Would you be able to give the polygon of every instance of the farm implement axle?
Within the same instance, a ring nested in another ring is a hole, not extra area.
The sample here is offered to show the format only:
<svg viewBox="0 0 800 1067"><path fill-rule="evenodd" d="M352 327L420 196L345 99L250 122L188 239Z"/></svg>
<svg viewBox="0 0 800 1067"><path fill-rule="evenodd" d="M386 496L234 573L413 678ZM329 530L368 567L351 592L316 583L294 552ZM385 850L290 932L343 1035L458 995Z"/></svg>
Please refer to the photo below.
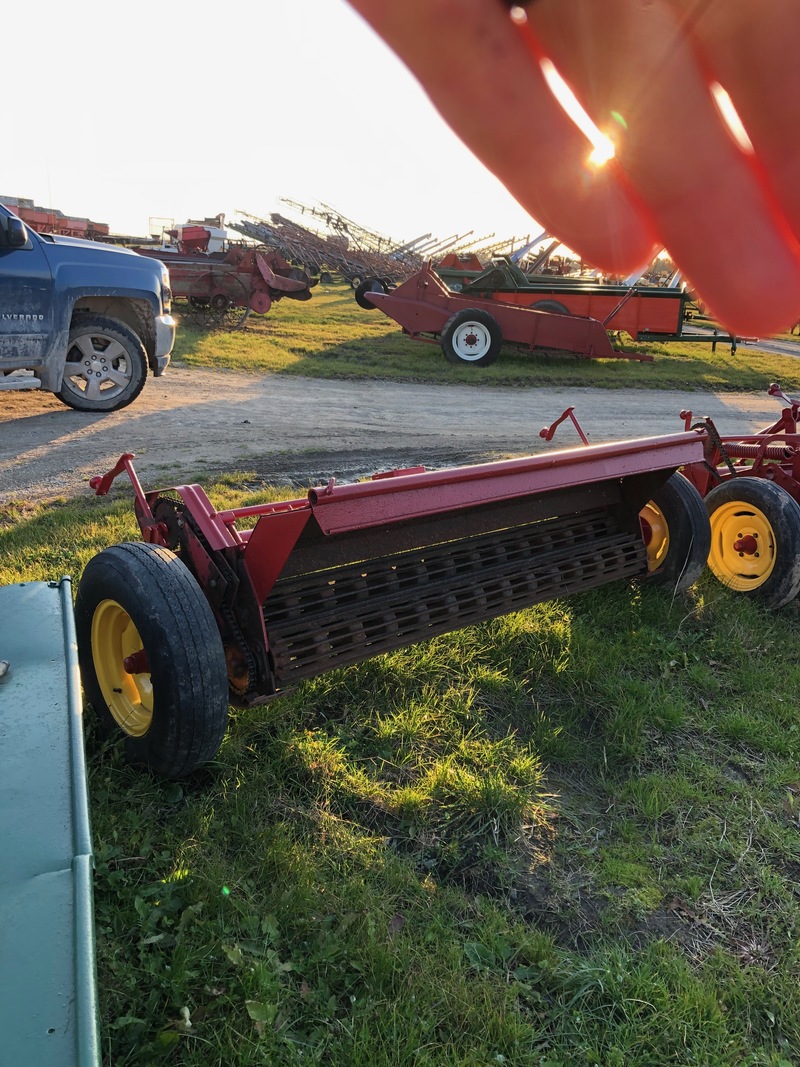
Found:
<svg viewBox="0 0 800 1067"><path fill-rule="evenodd" d="M228 701L243 706L260 704L308 677L530 605L622 579L645 577L681 589L699 577L708 553L707 521L699 494L675 470L703 458L704 433L681 434L601 445L443 471L414 468L381 473L362 483L315 487L303 498L218 511L197 484L145 492L126 453L109 473L91 482L99 496L107 493L115 477L125 471L133 484L136 514L145 544L125 544L102 551L87 566L76 603L82 673L89 700L109 728L122 728L129 758L167 776L183 775L214 756L224 734Z"/></svg>

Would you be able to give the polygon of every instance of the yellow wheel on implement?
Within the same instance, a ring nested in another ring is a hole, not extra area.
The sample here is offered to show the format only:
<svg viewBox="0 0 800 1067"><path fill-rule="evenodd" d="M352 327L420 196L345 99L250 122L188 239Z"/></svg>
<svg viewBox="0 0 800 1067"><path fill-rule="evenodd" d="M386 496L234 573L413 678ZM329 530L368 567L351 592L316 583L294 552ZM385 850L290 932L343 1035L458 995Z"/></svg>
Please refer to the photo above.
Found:
<svg viewBox="0 0 800 1067"><path fill-rule="evenodd" d="M756 506L740 501L732 501L720 505L711 516L712 536L709 565L715 575L730 588L738 592L757 589L768 580L775 567L777 539L775 532L765 514Z"/></svg>
<svg viewBox="0 0 800 1067"><path fill-rule="evenodd" d="M773 482L763 478L744 476L730 478L711 491L705 499L711 526L711 545L708 562L716 578L733 591L759 599L767 606L777 608L789 602L800 592L800 506L789 493Z"/></svg>
<svg viewBox="0 0 800 1067"><path fill-rule="evenodd" d="M135 625L126 611L115 600L104 600L97 607L92 618L91 629L92 655L98 682L107 706L116 723L129 736L142 737L152 724L153 710L153 688L142 640Z"/></svg>
<svg viewBox="0 0 800 1067"><path fill-rule="evenodd" d="M669 551L670 540L668 523L661 509L652 500L638 513L642 524L648 561L648 570L651 574L660 567L666 558Z"/></svg>
<svg viewBox="0 0 800 1067"><path fill-rule="evenodd" d="M157 545L130 542L107 548L90 560L82 575L74 608L79 661L86 702L96 713L100 735L121 738L126 759L164 778L184 777L215 757L227 728L228 686L224 651L215 616L193 574L177 555Z"/></svg>
<svg viewBox="0 0 800 1067"><path fill-rule="evenodd" d="M678 591L685 590L699 578L705 567L708 554L710 533L707 513L699 492L682 474L674 473L638 513L648 560L648 581Z"/></svg>

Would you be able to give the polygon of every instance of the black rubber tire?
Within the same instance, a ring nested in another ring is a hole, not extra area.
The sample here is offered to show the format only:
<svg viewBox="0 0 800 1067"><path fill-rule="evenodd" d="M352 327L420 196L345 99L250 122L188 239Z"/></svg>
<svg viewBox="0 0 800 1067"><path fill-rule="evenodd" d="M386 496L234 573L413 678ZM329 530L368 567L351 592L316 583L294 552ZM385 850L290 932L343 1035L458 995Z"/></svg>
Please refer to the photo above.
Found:
<svg viewBox="0 0 800 1067"><path fill-rule="evenodd" d="M365 293L372 292L388 292L387 287L385 283L374 277L370 277L361 282L355 290L355 300L359 307L366 310L375 310L376 306L365 298Z"/></svg>
<svg viewBox="0 0 800 1067"><path fill-rule="evenodd" d="M667 537L663 542L664 556L650 563L656 567L650 570L647 580L653 584L666 587L675 592L687 589L699 579L707 563L710 545L710 527L703 499L693 484L679 473L674 473L655 494L640 515L647 522L647 511L654 506L664 524ZM651 549L660 546L648 546L648 555Z"/></svg>
<svg viewBox="0 0 800 1067"><path fill-rule="evenodd" d="M183 777L215 757L228 725L228 685L224 651L214 616L196 580L175 554L158 546L132 541L107 548L91 559L81 578L75 605L75 614L80 670L87 703L95 710L103 736L124 738L125 760L167 779ZM134 736L125 730L113 716L98 679L92 639L92 623L99 606L110 601L126 613L137 630L148 661L152 695L152 718L144 733Z"/></svg>
<svg viewBox="0 0 800 1067"><path fill-rule="evenodd" d="M791 495L775 483L762 478L744 476L731 478L713 489L704 500L710 520L712 540L708 566L720 582L740 594L758 600L771 609L780 608L795 598L800 590L800 506ZM764 578L744 567L737 571L737 561L747 559L735 551L733 538L752 530L763 535L765 525L770 526L771 542L767 549L768 555L760 558L773 560L771 572ZM734 531L730 524L732 519L743 528Z"/></svg>
<svg viewBox="0 0 800 1067"><path fill-rule="evenodd" d="M147 357L141 340L126 324L104 316L83 314L74 316L69 335L64 373L61 388L55 395L63 402L76 410L98 412L116 411L130 404L141 392L147 378ZM121 378L119 382L111 381L107 389L98 387L95 393L88 392L105 371L91 372L86 364L96 356L98 360L109 359L109 372ZM86 376L87 389L83 389L72 380L69 373L72 367L74 377Z"/></svg>
<svg viewBox="0 0 800 1067"><path fill-rule="evenodd" d="M532 309L550 313L566 315L570 314L569 309L563 304L554 300L542 300L531 305Z"/></svg>
<svg viewBox="0 0 800 1067"><path fill-rule="evenodd" d="M486 309L466 308L458 311L447 320L441 334L441 346L447 360L455 365L488 366L496 360L501 350L503 341L501 329L496 319ZM478 347L477 352L484 352L472 358L464 352L465 339L462 335L464 330L469 330L473 324L477 326L484 343Z"/></svg>

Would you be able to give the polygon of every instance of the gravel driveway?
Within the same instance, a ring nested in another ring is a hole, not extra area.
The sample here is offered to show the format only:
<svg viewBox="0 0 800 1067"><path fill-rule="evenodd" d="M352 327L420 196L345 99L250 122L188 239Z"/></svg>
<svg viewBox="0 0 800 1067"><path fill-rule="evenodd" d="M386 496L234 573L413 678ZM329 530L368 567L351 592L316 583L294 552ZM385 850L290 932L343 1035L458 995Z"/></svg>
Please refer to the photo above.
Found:
<svg viewBox="0 0 800 1067"><path fill-rule="evenodd" d="M249 471L268 481L303 486L327 480L332 474L344 481L378 470L421 463L433 468L580 444L571 424L560 427L552 444L545 444L537 435L571 404L592 443L676 432L683 428L677 414L689 405L697 416L712 415L722 433L753 432L779 415L780 403L764 395L576 388L518 389L363 381L345 382L172 367L163 378L149 381L140 397L124 411L99 415L74 412L47 393L0 393L0 505L12 501L38 501L90 492L87 479L110 468L124 450L137 453L137 469L148 489L207 477L224 472Z"/></svg>

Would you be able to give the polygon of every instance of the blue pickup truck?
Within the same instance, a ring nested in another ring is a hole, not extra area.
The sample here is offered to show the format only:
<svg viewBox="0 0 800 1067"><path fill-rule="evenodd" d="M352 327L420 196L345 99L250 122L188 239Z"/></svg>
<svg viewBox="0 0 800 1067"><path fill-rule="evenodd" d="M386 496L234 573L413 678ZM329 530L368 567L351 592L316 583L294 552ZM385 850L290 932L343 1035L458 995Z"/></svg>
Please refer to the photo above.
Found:
<svg viewBox="0 0 800 1067"><path fill-rule="evenodd" d="M175 323L170 313L171 297L168 270L161 262L109 244L33 232L23 221L0 204L0 389L41 389L55 393L60 400L79 411L109 412L128 406L141 392L149 370L159 377L168 366L175 336Z"/></svg>

